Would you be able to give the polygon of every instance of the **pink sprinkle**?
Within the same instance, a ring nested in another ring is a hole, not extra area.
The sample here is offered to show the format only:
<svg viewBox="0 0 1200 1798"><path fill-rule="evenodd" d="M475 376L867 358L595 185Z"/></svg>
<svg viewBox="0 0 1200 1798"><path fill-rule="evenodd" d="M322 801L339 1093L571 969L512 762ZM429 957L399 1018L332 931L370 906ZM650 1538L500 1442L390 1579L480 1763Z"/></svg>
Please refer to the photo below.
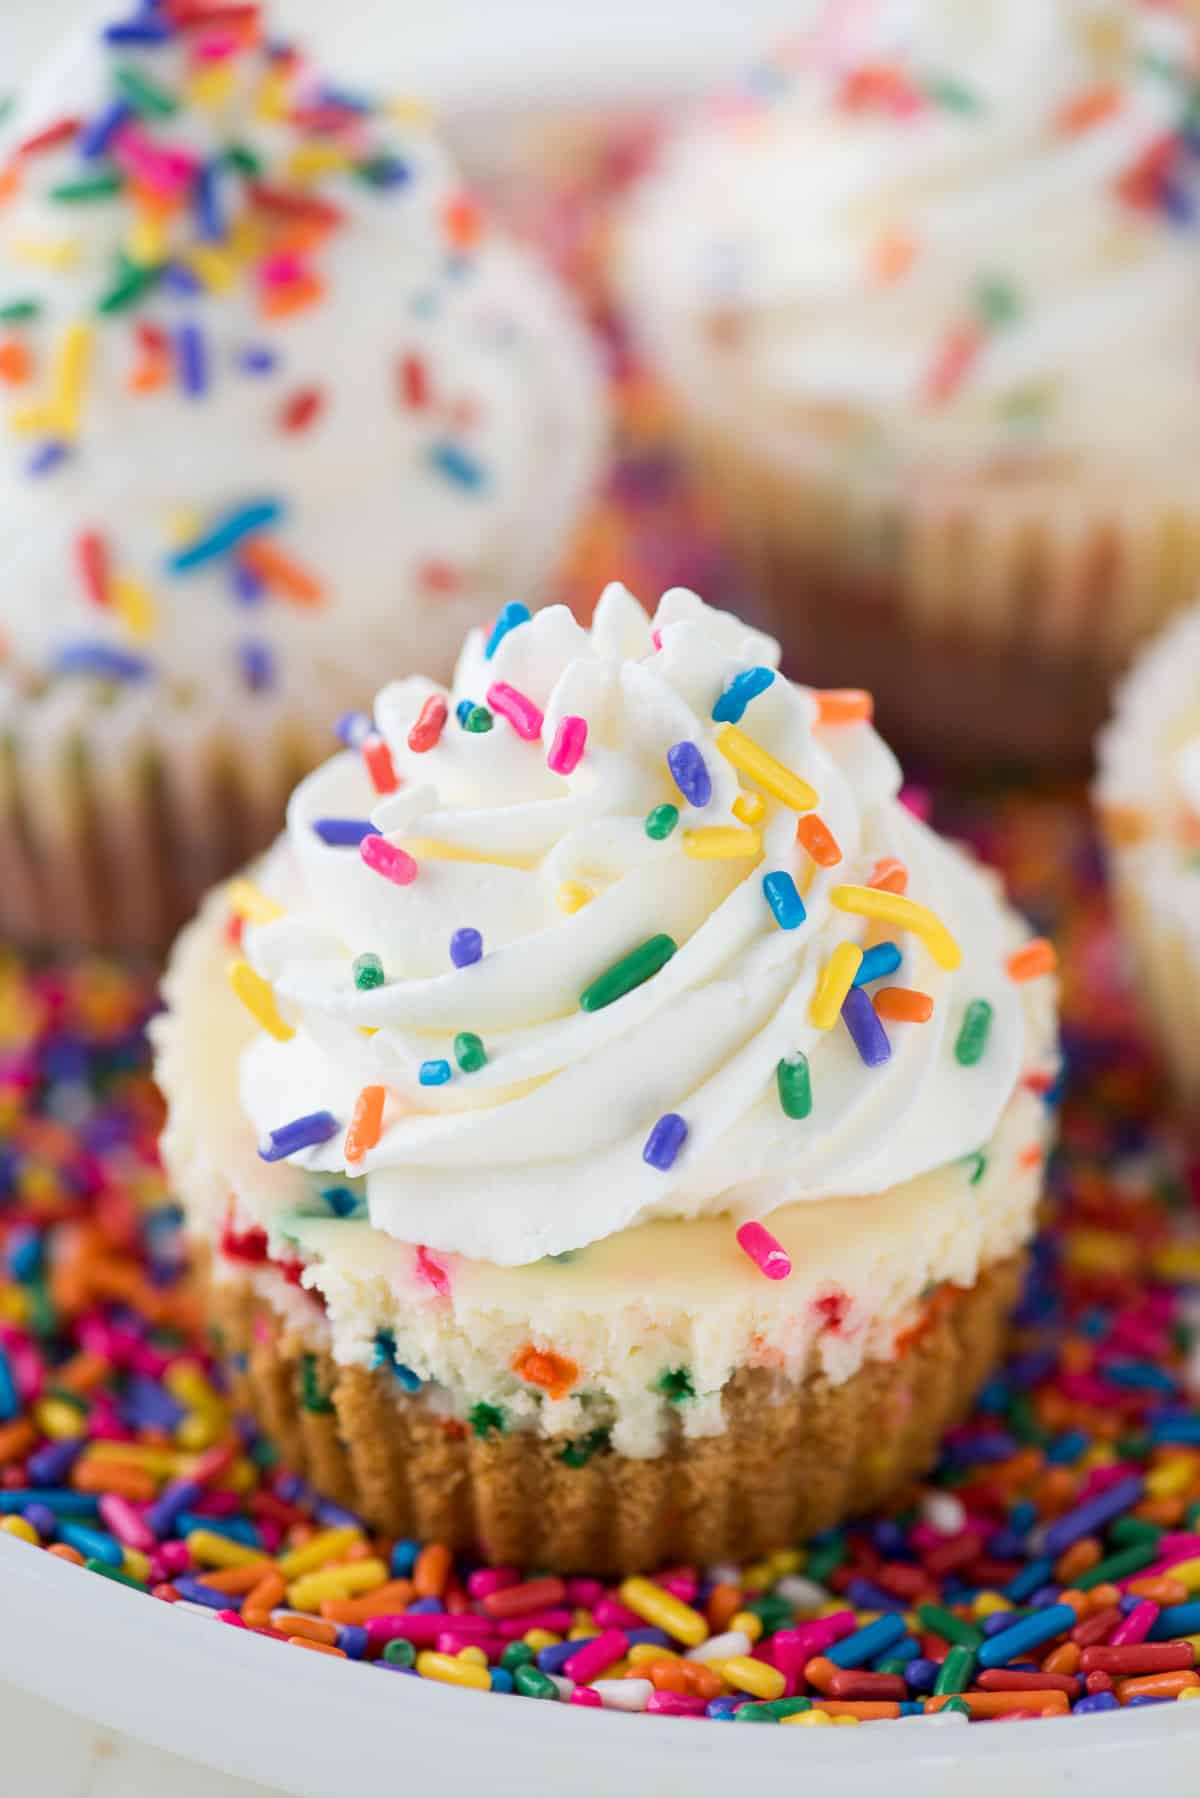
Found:
<svg viewBox="0 0 1200 1798"><path fill-rule="evenodd" d="M602 1701L598 1693L583 1685L578 1685L570 1694L569 1703L589 1708L602 1708Z"/></svg>
<svg viewBox="0 0 1200 1798"><path fill-rule="evenodd" d="M523 740L534 741L540 737L543 724L543 713L530 699L505 682L493 682L488 688L486 697L489 707L495 712L506 718L516 732Z"/></svg>
<svg viewBox="0 0 1200 1798"><path fill-rule="evenodd" d="M529 1613L501 1621L499 1625L499 1633L508 1640L518 1639L531 1629L547 1630L557 1634L564 1634L572 1626L572 1613L564 1608L553 1608L547 1610Z"/></svg>
<svg viewBox="0 0 1200 1798"><path fill-rule="evenodd" d="M366 865L396 885L406 886L412 883L418 872L418 864L410 854L378 835L368 835L360 842L360 855Z"/></svg>
<svg viewBox="0 0 1200 1798"><path fill-rule="evenodd" d="M521 1583L522 1576L517 1569L508 1567L478 1569L469 1575L466 1582L467 1593L472 1599L481 1600L490 1594Z"/></svg>
<svg viewBox="0 0 1200 1798"><path fill-rule="evenodd" d="M558 724L547 759L547 765L550 771L563 776L571 774L577 766L584 752L587 738L588 728L586 720L576 715L563 716Z"/></svg>
<svg viewBox="0 0 1200 1798"><path fill-rule="evenodd" d="M305 278L308 272L300 258L294 254L278 253L263 259L259 265L258 274L264 286L277 287L289 286Z"/></svg>
<svg viewBox="0 0 1200 1798"><path fill-rule="evenodd" d="M126 124L113 139L113 150L117 161L153 189L169 198L174 198L193 181L199 167L195 158L185 152L169 150L155 144L136 125Z"/></svg>
<svg viewBox="0 0 1200 1798"><path fill-rule="evenodd" d="M610 1598L601 1598L592 1608L595 1621L602 1629L615 1628L627 1630L644 1627L644 1619L626 1607L617 1600Z"/></svg>
<svg viewBox="0 0 1200 1798"><path fill-rule="evenodd" d="M792 1264L788 1255L776 1238L760 1222L750 1221L741 1226L736 1233L737 1243L767 1278L777 1281L788 1278L792 1272Z"/></svg>
<svg viewBox="0 0 1200 1798"><path fill-rule="evenodd" d="M899 796L901 804L915 817L923 823L928 823L931 819L933 808L932 796L928 788L910 782L903 785Z"/></svg>
<svg viewBox="0 0 1200 1798"><path fill-rule="evenodd" d="M443 1298L450 1298L450 1283L448 1274L444 1266L431 1255L424 1245L419 1245L416 1250L415 1265L417 1276L430 1286Z"/></svg>
<svg viewBox="0 0 1200 1798"><path fill-rule="evenodd" d="M654 629L651 634L653 647L656 652L661 651L662 646L661 633L658 629Z"/></svg>
<svg viewBox="0 0 1200 1798"><path fill-rule="evenodd" d="M216 1612L217 1620L230 1626L245 1630L249 1627L236 1611L229 1609L225 1609Z"/></svg>
<svg viewBox="0 0 1200 1798"><path fill-rule="evenodd" d="M664 1715L686 1717L698 1717L703 1715L706 1709L707 1702L703 1697L679 1694L657 1689L649 1698L646 1708L647 1712Z"/></svg>
<svg viewBox="0 0 1200 1798"><path fill-rule="evenodd" d="M370 1618L366 1622L369 1649L372 1654L379 1654L388 1641L401 1636L418 1647L433 1647L442 1634L454 1634L461 1646L472 1640L490 1638L495 1631L487 1619L470 1614L434 1613L390 1613Z"/></svg>
<svg viewBox="0 0 1200 1798"><path fill-rule="evenodd" d="M606 1669L622 1659L628 1651L629 1643L625 1633L617 1629L604 1632L582 1647L564 1663L562 1670L567 1677L584 1686L601 1675Z"/></svg>
<svg viewBox="0 0 1200 1798"><path fill-rule="evenodd" d="M591 1609L603 1597L604 1587L599 1580L583 1577L567 1580L566 1590L567 1600L571 1605Z"/></svg>
<svg viewBox="0 0 1200 1798"><path fill-rule="evenodd" d="M230 34L218 35L213 34L204 38L193 46L192 53L195 60L203 62L216 62L224 60L237 53L240 47L237 39Z"/></svg>
<svg viewBox="0 0 1200 1798"><path fill-rule="evenodd" d="M1145 1641L1160 1612L1160 1606L1148 1599L1140 1601L1125 1617L1109 1638L1110 1646L1134 1645Z"/></svg>
<svg viewBox="0 0 1200 1798"><path fill-rule="evenodd" d="M129 1501L115 1494L107 1493L99 1498L99 1513L107 1529L123 1544L138 1551L148 1553L156 1548L156 1538Z"/></svg>

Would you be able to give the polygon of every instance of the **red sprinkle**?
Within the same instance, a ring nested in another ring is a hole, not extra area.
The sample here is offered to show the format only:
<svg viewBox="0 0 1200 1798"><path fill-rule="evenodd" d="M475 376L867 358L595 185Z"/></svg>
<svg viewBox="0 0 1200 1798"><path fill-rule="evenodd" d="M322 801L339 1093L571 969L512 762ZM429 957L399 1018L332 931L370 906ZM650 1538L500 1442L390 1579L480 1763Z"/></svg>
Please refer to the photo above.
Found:
<svg viewBox="0 0 1200 1798"><path fill-rule="evenodd" d="M280 415L280 425L283 430L290 433L299 433L309 428L316 420L324 405L324 396L321 388L307 387L298 391L284 402Z"/></svg>
<svg viewBox="0 0 1200 1798"><path fill-rule="evenodd" d="M382 736L372 735L364 739L361 749L362 757L375 791L380 794L390 794L398 790L402 783L394 768L390 749Z"/></svg>
<svg viewBox="0 0 1200 1798"><path fill-rule="evenodd" d="M108 556L106 543L100 532L89 530L80 533L76 541L77 560L82 579L89 598L93 604L103 607L109 604L108 585Z"/></svg>
<svg viewBox="0 0 1200 1798"><path fill-rule="evenodd" d="M81 127L81 121L75 117L63 117L25 139L17 147L17 155L29 155L61 146L75 138Z"/></svg>
<svg viewBox="0 0 1200 1798"><path fill-rule="evenodd" d="M423 358L415 353L407 353L399 359L399 385L401 398L407 406L417 409L425 407L430 401L430 382L427 364Z"/></svg>
<svg viewBox="0 0 1200 1798"><path fill-rule="evenodd" d="M416 721L409 732L407 741L410 752L421 754L429 751L437 744L447 721L448 709L446 700L438 695L430 695L424 703Z"/></svg>

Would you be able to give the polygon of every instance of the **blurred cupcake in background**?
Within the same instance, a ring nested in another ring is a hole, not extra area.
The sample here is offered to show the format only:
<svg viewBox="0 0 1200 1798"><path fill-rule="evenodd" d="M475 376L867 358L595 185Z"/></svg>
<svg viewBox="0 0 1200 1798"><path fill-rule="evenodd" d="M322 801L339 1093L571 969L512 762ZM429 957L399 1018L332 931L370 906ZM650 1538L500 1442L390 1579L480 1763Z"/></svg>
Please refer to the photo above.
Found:
<svg viewBox="0 0 1200 1798"><path fill-rule="evenodd" d="M1200 607L1195 607L1172 624L1140 657L1117 694L1114 717L1099 741L1097 799L1102 830L1108 847L1118 913L1126 937L1134 983L1178 1091L1193 1117L1200 1122Z"/></svg>
<svg viewBox="0 0 1200 1798"><path fill-rule="evenodd" d="M968 755L1082 756L1106 703L1109 682L1136 643L1188 599L1200 580L1200 247L1194 213L1200 182L1195 129L1200 30L1187 8L1129 0L868 0L826 7L813 31L753 71L740 93L677 133L634 201L624 234L620 278L637 338L672 388L683 436L725 494L744 549L746 583L804 679L871 686L885 727L907 744Z"/></svg>
<svg viewBox="0 0 1200 1798"><path fill-rule="evenodd" d="M370 699L381 666L447 669L465 630L506 603L537 603L600 461L602 414L598 368L568 304L536 264L489 229L417 105L376 102L330 84L264 30L256 9L165 5L95 26L28 87L0 133L0 933L25 939L160 944L207 883L273 836L296 776L325 754L337 713Z"/></svg>

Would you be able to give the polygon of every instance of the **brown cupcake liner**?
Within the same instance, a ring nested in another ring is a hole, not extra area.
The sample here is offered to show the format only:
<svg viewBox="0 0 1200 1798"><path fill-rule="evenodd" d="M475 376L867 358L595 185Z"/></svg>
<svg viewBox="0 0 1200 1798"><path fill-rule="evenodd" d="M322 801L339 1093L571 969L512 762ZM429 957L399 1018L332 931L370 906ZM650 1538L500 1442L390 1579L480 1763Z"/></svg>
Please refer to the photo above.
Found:
<svg viewBox="0 0 1200 1798"><path fill-rule="evenodd" d="M150 951L163 950L209 887L265 848L279 831L293 785L324 753L324 740L280 712L254 721L241 740L202 712L169 715L160 734L147 711L143 727L120 729L120 698L110 707L95 704L61 716L35 701L20 709L16 725L0 731L0 939L31 946Z"/></svg>
<svg viewBox="0 0 1200 1798"><path fill-rule="evenodd" d="M1000 1354L1023 1271L1022 1255L991 1264L970 1289L942 1288L918 1337L894 1360L870 1362L840 1385L816 1374L797 1384L764 1369L740 1369L724 1389L724 1433L688 1440L678 1428L662 1454L638 1460L616 1453L598 1437L544 1437L527 1430L482 1435L399 1390L391 1372L336 1365L327 1351L286 1322L243 1280L213 1282L209 1308L237 1390L283 1458L322 1492L384 1532L442 1541L455 1549L478 1549L490 1561L556 1570L618 1575L671 1562L756 1558L894 1498L931 1465L945 1432L961 1421Z"/></svg>
<svg viewBox="0 0 1200 1798"><path fill-rule="evenodd" d="M1098 496L1091 502L1063 483L1006 482L1002 474L895 495L843 490L813 468L775 466L733 438L684 425L689 451L715 493L749 587L748 608L784 645L788 668L813 685L866 687L874 691L881 728L895 743L972 763L998 756L1044 762L1084 762L1108 706L1112 681L1138 643L1200 593L1200 505Z"/></svg>

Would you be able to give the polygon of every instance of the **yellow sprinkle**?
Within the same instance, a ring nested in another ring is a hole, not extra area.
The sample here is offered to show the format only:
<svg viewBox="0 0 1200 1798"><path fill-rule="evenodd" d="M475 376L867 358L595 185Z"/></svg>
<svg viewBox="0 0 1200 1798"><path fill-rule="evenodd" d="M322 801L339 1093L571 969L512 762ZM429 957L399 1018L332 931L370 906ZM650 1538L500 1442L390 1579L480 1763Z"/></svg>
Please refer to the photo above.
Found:
<svg viewBox="0 0 1200 1798"><path fill-rule="evenodd" d="M78 237L43 238L21 238L10 240L7 246L7 254L15 261L28 265L41 267L54 272L62 272L75 266L79 258L80 242Z"/></svg>
<svg viewBox="0 0 1200 1798"><path fill-rule="evenodd" d="M774 1552L769 1558L769 1565L774 1579L799 1573L805 1561L802 1551L795 1549L785 1549Z"/></svg>
<svg viewBox="0 0 1200 1798"><path fill-rule="evenodd" d="M181 506L172 509L167 520L166 528L168 541L171 547L180 548L188 544L199 535L205 522L203 514L195 508Z"/></svg>
<svg viewBox="0 0 1200 1798"><path fill-rule="evenodd" d="M174 1438L181 1449L198 1452L212 1446L225 1431L225 1417L222 1411L193 1412L181 1419L174 1431Z"/></svg>
<svg viewBox="0 0 1200 1798"><path fill-rule="evenodd" d="M113 607L129 634L136 640L143 641L152 635L157 625L157 609L150 593L142 583L127 575L116 575L111 584L111 596Z"/></svg>
<svg viewBox="0 0 1200 1798"><path fill-rule="evenodd" d="M1179 1457L1164 1462L1145 1475L1145 1485L1148 1496L1156 1499L1173 1498L1183 1495L1190 1487L1200 1471L1193 1457ZM1176 1574L1172 1568L1172 1578Z"/></svg>
<svg viewBox="0 0 1200 1798"><path fill-rule="evenodd" d="M288 178L298 183L305 183L319 179L326 175L341 173L351 166L351 161L346 152L331 144L311 143L300 145L291 152L286 161L285 167Z"/></svg>
<svg viewBox="0 0 1200 1798"><path fill-rule="evenodd" d="M561 1636L548 1630L533 1628L526 1632L522 1639L524 1643L536 1653L545 1648L559 1645L562 1640Z"/></svg>
<svg viewBox="0 0 1200 1798"><path fill-rule="evenodd" d="M594 891L579 881L565 881L558 887L555 897L557 906L565 912L572 914L586 906L594 897Z"/></svg>
<svg viewBox="0 0 1200 1798"><path fill-rule="evenodd" d="M760 1699L773 1700L782 1696L786 1688L786 1677L777 1669L746 1655L737 1655L724 1660L719 1669L722 1678L737 1690L745 1691Z"/></svg>
<svg viewBox="0 0 1200 1798"><path fill-rule="evenodd" d="M19 1325L25 1322L29 1312L28 1296L24 1289L15 1287L11 1288L0 1288L0 1320Z"/></svg>
<svg viewBox="0 0 1200 1798"><path fill-rule="evenodd" d="M765 813L766 803L761 794L746 792L739 794L732 807L734 815L743 823L749 826L757 824Z"/></svg>
<svg viewBox="0 0 1200 1798"><path fill-rule="evenodd" d="M284 907L270 897L245 876L238 876L230 882L226 894L231 909L241 918L255 925L266 924L277 920L285 915Z"/></svg>
<svg viewBox="0 0 1200 1798"><path fill-rule="evenodd" d="M982 1619L1012 1609L1011 1603L994 1591L984 1591L977 1594L972 1602L973 1615Z"/></svg>
<svg viewBox="0 0 1200 1798"><path fill-rule="evenodd" d="M733 827L714 826L686 830L682 833L683 851L695 859L747 859L757 857L761 852L761 838L757 831Z"/></svg>
<svg viewBox="0 0 1200 1798"><path fill-rule="evenodd" d="M75 1406L62 1400L47 1398L39 1402L34 1410L34 1419L43 1434L55 1440L64 1440L80 1437L86 1434L87 1427L86 1420Z"/></svg>
<svg viewBox="0 0 1200 1798"><path fill-rule="evenodd" d="M148 1581L150 1573L150 1561L146 1554L131 1547L125 1547L123 1553L122 1572L144 1583Z"/></svg>
<svg viewBox="0 0 1200 1798"><path fill-rule="evenodd" d="M0 1530L35 1547L40 1545L40 1538L35 1528L21 1515L8 1515L0 1519Z"/></svg>
<svg viewBox="0 0 1200 1798"><path fill-rule="evenodd" d="M201 110L213 110L223 105L231 93L234 72L231 60L202 67L189 74L184 86L184 92L187 103Z"/></svg>
<svg viewBox="0 0 1200 1798"><path fill-rule="evenodd" d="M199 1367L193 1362L182 1360L168 1367L163 1377L163 1383L172 1396L180 1402L194 1409L221 1408L221 1402Z"/></svg>
<svg viewBox="0 0 1200 1798"><path fill-rule="evenodd" d="M843 1003L850 990L863 958L863 951L858 945L843 941L833 952L819 976L809 1010L810 1023L822 1030L832 1029L838 1018Z"/></svg>
<svg viewBox="0 0 1200 1798"><path fill-rule="evenodd" d="M279 68L268 72L261 81L255 100L254 110L259 119L270 122L278 122L283 118L291 73L285 68Z"/></svg>
<svg viewBox="0 0 1200 1798"><path fill-rule="evenodd" d="M401 95L392 98L385 102L383 110L386 117L397 123L412 125L424 125L429 123L432 117L432 110L428 103L414 96Z"/></svg>
<svg viewBox="0 0 1200 1798"><path fill-rule="evenodd" d="M1194 1686L1181 1689L1177 1695L1177 1700L1182 1701L1200 1698L1200 1686Z"/></svg>
<svg viewBox="0 0 1200 1798"><path fill-rule="evenodd" d="M808 1711L800 1712L781 1718L779 1723L794 1726L815 1727L832 1726L833 1718L826 1712L819 1709L813 1709Z"/></svg>
<svg viewBox="0 0 1200 1798"><path fill-rule="evenodd" d="M444 1683L481 1690L491 1690L490 1676L486 1669L464 1661L457 1656L430 1651L423 1651L416 1656L416 1671L423 1677Z"/></svg>
<svg viewBox="0 0 1200 1798"><path fill-rule="evenodd" d="M228 976L233 991L264 1030L278 1041L285 1042L295 1035L294 1029L285 1023L278 1010L274 994L268 982L243 959L231 964Z"/></svg>
<svg viewBox="0 0 1200 1798"><path fill-rule="evenodd" d="M277 1564L278 1572L288 1581L326 1565L337 1557L343 1555L361 1539L362 1532L354 1526L339 1526L321 1532L299 1547L279 1558Z"/></svg>
<svg viewBox="0 0 1200 1798"><path fill-rule="evenodd" d="M920 938L939 966L949 970L959 967L962 957L959 945L938 917L926 907L904 896L865 886L840 885L833 888L830 895L832 905L851 914L887 921L901 929L910 930Z"/></svg>
<svg viewBox="0 0 1200 1798"><path fill-rule="evenodd" d="M186 263L199 278L207 290L216 294L224 294L233 286L239 272L239 263L228 250L206 245L196 245L187 253Z"/></svg>
<svg viewBox="0 0 1200 1798"><path fill-rule="evenodd" d="M99 1460L142 1468L159 1478L167 1478L183 1471L181 1464L182 1457L170 1450L116 1441L96 1442L93 1449L86 1452L84 1458L88 1462Z"/></svg>
<svg viewBox="0 0 1200 1798"><path fill-rule="evenodd" d="M194 1561L206 1566L225 1569L253 1565L267 1560L262 1551L230 1539L213 1530L198 1529L189 1533L184 1541Z"/></svg>
<svg viewBox="0 0 1200 1798"><path fill-rule="evenodd" d="M486 1654L482 1648L474 1644L470 1644L458 1651L457 1659L462 1662L481 1667L486 1667L488 1663Z"/></svg>
<svg viewBox="0 0 1200 1798"><path fill-rule="evenodd" d="M1195 1592L1200 1586L1200 1558L1194 1557L1187 1560L1174 1564L1169 1568L1168 1577L1183 1584L1189 1593Z"/></svg>
<svg viewBox="0 0 1200 1798"><path fill-rule="evenodd" d="M762 1620L754 1613L745 1611L735 1613L727 1626L730 1631L739 1631L747 1635L753 1644L761 1638L763 1630ZM839 1608L845 1610L844 1602Z"/></svg>
<svg viewBox="0 0 1200 1798"><path fill-rule="evenodd" d="M1151 1269L1155 1276L1168 1282L1194 1283L1200 1281L1200 1243L1181 1240L1166 1243L1152 1250L1150 1259ZM1067 1242L1069 1247L1074 1237L1068 1233Z"/></svg>
<svg viewBox="0 0 1200 1798"><path fill-rule="evenodd" d="M772 1575L770 1563L765 1561L748 1565L742 1570L741 1583L744 1589L755 1591L765 1588L772 1583Z"/></svg>
<svg viewBox="0 0 1200 1798"><path fill-rule="evenodd" d="M388 1580L388 1565L380 1559L366 1559L316 1571L305 1575L288 1585L288 1603L297 1610L315 1611L325 1599L345 1599L370 1591Z"/></svg>
<svg viewBox="0 0 1200 1798"><path fill-rule="evenodd" d="M680 1658L676 1653L668 1648L649 1643L636 1643L629 1648L627 1657L631 1666L635 1667L662 1659L676 1660Z"/></svg>
<svg viewBox="0 0 1200 1798"><path fill-rule="evenodd" d="M52 395L51 400L15 410L10 416L10 428L22 433L48 433L67 438L76 436L94 334L89 326L78 323L68 327L59 339L51 381Z"/></svg>
<svg viewBox="0 0 1200 1798"><path fill-rule="evenodd" d="M528 872L537 866L537 857L508 857L483 853L448 841L436 839L413 838L406 839L403 846L419 861L432 860L506 867Z"/></svg>
<svg viewBox="0 0 1200 1798"><path fill-rule="evenodd" d="M134 218L125 249L130 261L142 267L154 267L166 261L168 244L166 215L156 209L147 209L139 212Z"/></svg>
<svg viewBox="0 0 1200 1798"><path fill-rule="evenodd" d="M660 1585L642 1577L632 1577L624 1581L619 1590L621 1601L653 1627L662 1628L672 1637L690 1647L695 1647L707 1639L709 1632L706 1620L699 1612L675 1597Z"/></svg>
<svg viewBox="0 0 1200 1798"><path fill-rule="evenodd" d="M735 768L757 783L791 810L802 811L812 809L818 802L817 793L806 781L782 764L733 724L725 724L717 731L715 740L718 750Z"/></svg>

